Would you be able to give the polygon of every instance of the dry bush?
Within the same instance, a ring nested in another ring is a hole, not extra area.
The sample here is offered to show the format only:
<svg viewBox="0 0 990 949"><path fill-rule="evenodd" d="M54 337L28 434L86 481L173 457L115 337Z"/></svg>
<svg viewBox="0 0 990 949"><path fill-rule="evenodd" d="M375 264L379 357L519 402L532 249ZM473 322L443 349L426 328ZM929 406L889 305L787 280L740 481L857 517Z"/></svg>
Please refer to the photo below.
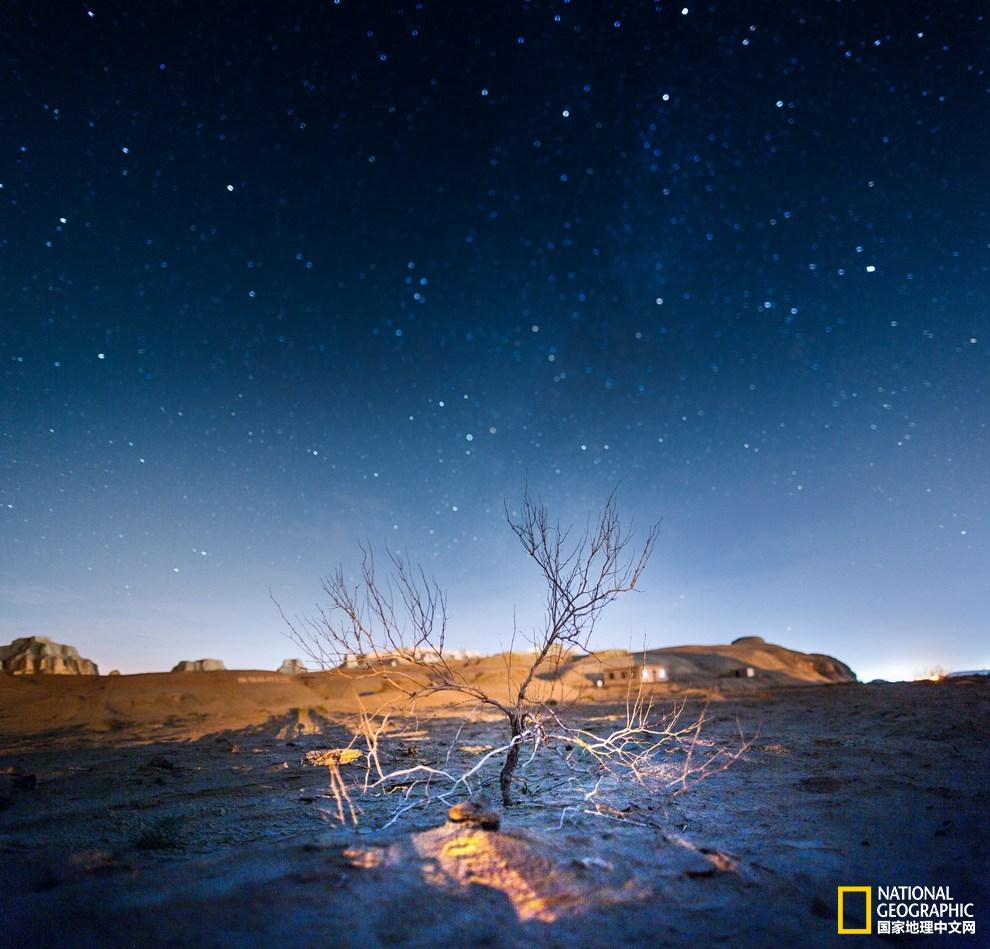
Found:
<svg viewBox="0 0 990 949"><path fill-rule="evenodd" d="M641 545L634 547L619 518L614 492L598 516L578 532L563 527L527 491L517 514L506 509L506 522L545 581L544 623L528 638L532 648L519 678L514 680L512 658L518 631L515 626L505 670L511 684L507 700L493 695L467 678L461 664L452 662L446 649L447 618L445 594L433 579L398 553L387 552L388 571L380 573L372 550L364 548L359 582L349 584L342 566L324 580L323 589L329 601L311 618L287 623L293 640L320 666L352 679L376 677L405 695L405 711L413 709L418 698L449 692L481 709L497 712L507 724L506 741L463 770L450 766L450 754L442 767L419 763L385 772L377 754L387 722L362 712L354 734L366 744L367 764L362 793L386 792L401 784L407 799L392 819L433 796L447 804L459 792L472 793L490 762L500 762L499 787L504 807L513 804L513 784L521 761L528 767L544 753L555 754L572 781L592 779L580 792L595 797L606 777L643 784L659 782L658 759L673 748L688 748L681 783L715 768L725 757L720 750L692 763L704 717L682 727L683 706L657 716L641 689L627 701L626 721L605 736L568 725L560 708L533 697L535 676L555 673L574 655L588 652L598 620L608 604L636 588L655 546L659 524L652 525ZM342 816L352 803L337 772L333 790Z"/></svg>
<svg viewBox="0 0 990 949"><path fill-rule="evenodd" d="M513 745L522 749L515 779L529 796L530 805L559 811L558 828L581 813L638 826L661 827L647 811L730 766L748 751L756 736L745 737L740 729L738 743L707 737L703 732L707 719L707 708L689 717L686 701L660 713L640 684L634 693L630 688L623 714L602 716L579 727L564 721L559 710L547 708L535 714L515 741L499 745L463 746L460 737L465 727L479 727L470 711L462 717L452 736L442 730L450 725L433 714L429 720L394 720L387 714L362 714L347 723L353 734L349 748L356 757L363 746L362 770L348 769L352 776L349 790L337 767L331 767L330 791L341 824L348 814L355 825L367 804L376 820L381 819L385 830L411 811L437 805L448 807L460 799L481 796L498 780L498 766ZM409 736L442 735L448 748L440 759L411 749ZM343 748L329 754L337 762Z"/></svg>

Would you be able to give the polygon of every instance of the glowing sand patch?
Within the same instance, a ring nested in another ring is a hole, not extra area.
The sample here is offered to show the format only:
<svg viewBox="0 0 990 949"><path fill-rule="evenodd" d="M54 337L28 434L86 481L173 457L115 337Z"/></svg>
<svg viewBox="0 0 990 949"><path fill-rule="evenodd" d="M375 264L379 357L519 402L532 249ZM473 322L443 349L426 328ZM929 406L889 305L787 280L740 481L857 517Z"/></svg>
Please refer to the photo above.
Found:
<svg viewBox="0 0 990 949"><path fill-rule="evenodd" d="M358 847L348 847L343 850L342 854L349 866L361 869L375 869L382 865L383 861L383 856L382 851L375 849L366 849Z"/></svg>
<svg viewBox="0 0 990 949"><path fill-rule="evenodd" d="M413 846L423 859L422 872L427 882L439 888L465 893L473 886L486 887L504 894L509 899L520 921L552 922L564 915L583 911L594 905L613 904L642 898L643 894L638 887L615 887L573 865L559 863L542 852L544 844L522 835L446 827L416 835Z"/></svg>

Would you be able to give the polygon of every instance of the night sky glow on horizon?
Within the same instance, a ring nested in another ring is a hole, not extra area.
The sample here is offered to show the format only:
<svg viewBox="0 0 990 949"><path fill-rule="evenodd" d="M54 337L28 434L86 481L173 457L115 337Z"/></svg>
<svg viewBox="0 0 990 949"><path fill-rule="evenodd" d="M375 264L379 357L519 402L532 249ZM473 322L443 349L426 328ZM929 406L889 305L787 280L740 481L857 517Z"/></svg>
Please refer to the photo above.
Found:
<svg viewBox="0 0 990 949"><path fill-rule="evenodd" d="M290 614L311 613L323 576L338 562L357 567L360 542L407 551L449 590L451 645L492 652L509 644L514 606L523 629L539 621L540 586L502 516L527 484L565 521L580 520L618 484L620 509L641 532L664 518L643 589L605 614L598 646L708 644L756 634L791 648L834 654L866 678L990 666L990 320L989 17L983 4L795 3L729 4L233 2L176 3L19 5L4 17L0 198L0 642L35 633L73 644L105 670L164 671L181 659L215 656L232 668L271 668L299 650L287 640L269 589Z"/></svg>

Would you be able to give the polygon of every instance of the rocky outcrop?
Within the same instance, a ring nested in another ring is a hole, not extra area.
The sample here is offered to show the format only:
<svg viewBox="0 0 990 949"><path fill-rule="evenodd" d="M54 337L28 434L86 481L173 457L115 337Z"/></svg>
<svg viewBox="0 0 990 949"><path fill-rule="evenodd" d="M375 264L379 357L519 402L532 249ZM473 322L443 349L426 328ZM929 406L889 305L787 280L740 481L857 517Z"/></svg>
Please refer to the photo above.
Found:
<svg viewBox="0 0 990 949"><path fill-rule="evenodd" d="M302 659L285 659L277 671L278 672L287 675L297 675L308 671Z"/></svg>
<svg viewBox="0 0 990 949"><path fill-rule="evenodd" d="M16 675L50 674L57 675L99 675L97 665L89 659L82 658L75 647L57 643L46 637L34 636L16 639L8 645L0 647L0 665L5 673Z"/></svg>
<svg viewBox="0 0 990 949"><path fill-rule="evenodd" d="M687 645L648 650L639 653L615 652L608 655L600 653L578 658L568 666L568 674L576 673L586 682L590 682L597 688L628 689L631 683L647 683L675 690L683 688L713 689L728 691L740 688L763 688L775 686L838 684L857 682L855 674L846 664L831 656L801 652L770 643L758 636L745 636L735 639L731 644Z"/></svg>
<svg viewBox="0 0 990 949"><path fill-rule="evenodd" d="M857 682L857 677L854 671L846 664L831 656L820 654L807 654L817 672L832 682Z"/></svg>
<svg viewBox="0 0 990 949"><path fill-rule="evenodd" d="M202 659L198 660L184 660L180 662L172 668L171 672L175 673L180 672L206 672L225 671L225 667L222 661L217 659Z"/></svg>

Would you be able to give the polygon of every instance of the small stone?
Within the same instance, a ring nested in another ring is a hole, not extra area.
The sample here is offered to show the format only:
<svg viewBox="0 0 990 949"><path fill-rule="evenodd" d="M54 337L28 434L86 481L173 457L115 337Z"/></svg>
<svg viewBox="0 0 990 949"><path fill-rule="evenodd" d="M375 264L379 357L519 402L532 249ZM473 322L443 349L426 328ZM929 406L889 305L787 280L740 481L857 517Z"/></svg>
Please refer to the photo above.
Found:
<svg viewBox="0 0 990 949"><path fill-rule="evenodd" d="M450 821L456 823L469 823L479 825L482 829L496 831L500 828L501 814L483 802L469 801L455 803L449 808L447 817Z"/></svg>
<svg viewBox="0 0 990 949"><path fill-rule="evenodd" d="M574 858L572 862L574 865L582 869L593 869L607 871L612 871L614 868L612 864L601 858L592 856Z"/></svg>

